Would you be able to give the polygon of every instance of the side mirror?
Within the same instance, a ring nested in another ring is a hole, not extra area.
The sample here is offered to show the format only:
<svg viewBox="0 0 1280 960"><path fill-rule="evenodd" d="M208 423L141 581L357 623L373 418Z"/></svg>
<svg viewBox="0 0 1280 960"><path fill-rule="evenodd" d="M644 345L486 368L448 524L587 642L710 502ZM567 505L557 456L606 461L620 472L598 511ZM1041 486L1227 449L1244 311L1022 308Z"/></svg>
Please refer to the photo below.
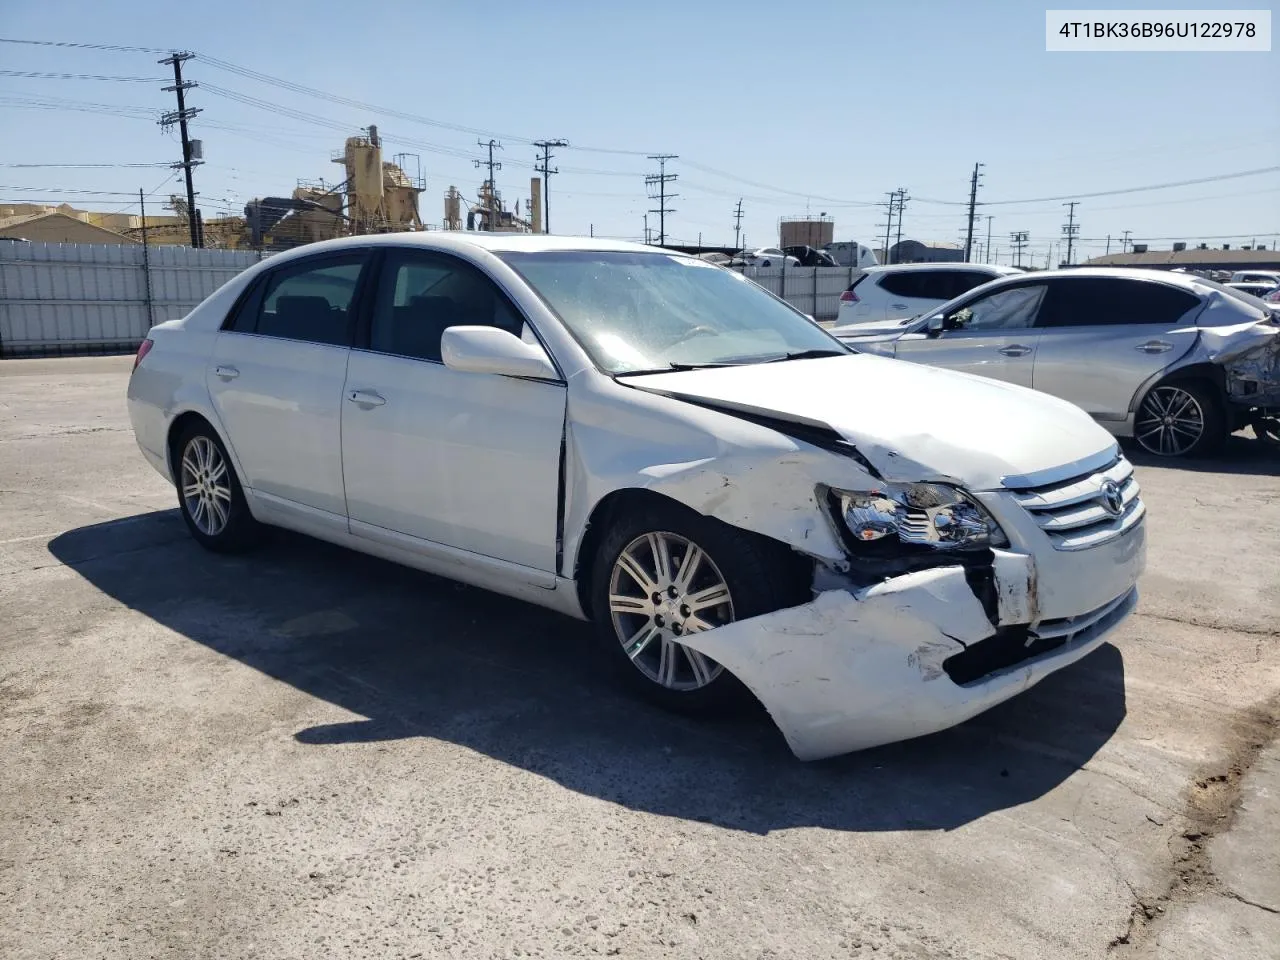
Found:
<svg viewBox="0 0 1280 960"><path fill-rule="evenodd" d="M927 323L927 329L930 335L936 336L947 329L945 317L941 314L936 314L928 318Z"/></svg>
<svg viewBox="0 0 1280 960"><path fill-rule="evenodd" d="M446 367L463 372L546 379L560 378L542 346L525 342L508 331L488 326L455 326L444 329L441 340L441 356Z"/></svg>

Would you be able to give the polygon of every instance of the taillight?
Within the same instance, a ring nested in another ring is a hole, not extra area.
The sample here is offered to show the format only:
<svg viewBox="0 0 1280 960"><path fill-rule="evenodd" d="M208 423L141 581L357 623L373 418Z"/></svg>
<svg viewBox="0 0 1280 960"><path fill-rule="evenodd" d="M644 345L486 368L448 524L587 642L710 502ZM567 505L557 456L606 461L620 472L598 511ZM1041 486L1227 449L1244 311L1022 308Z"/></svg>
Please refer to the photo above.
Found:
<svg viewBox="0 0 1280 960"><path fill-rule="evenodd" d="M151 350L154 342L150 339L144 339L141 343L136 354L133 369L136 370L138 366Z"/></svg>
<svg viewBox="0 0 1280 960"><path fill-rule="evenodd" d="M856 303L860 301L853 289L851 288L842 293L839 300L844 303Z"/></svg>

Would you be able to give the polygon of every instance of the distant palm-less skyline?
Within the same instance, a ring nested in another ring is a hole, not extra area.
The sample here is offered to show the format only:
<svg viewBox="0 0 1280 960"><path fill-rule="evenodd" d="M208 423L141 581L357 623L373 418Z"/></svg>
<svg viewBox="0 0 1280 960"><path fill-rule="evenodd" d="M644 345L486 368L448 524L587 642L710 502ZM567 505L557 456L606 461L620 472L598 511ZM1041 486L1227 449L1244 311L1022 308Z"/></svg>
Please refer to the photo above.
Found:
<svg viewBox="0 0 1280 960"><path fill-rule="evenodd" d="M960 242L973 164L983 163L975 238L985 246L989 214L993 247L1009 263L1013 231L1030 233L1026 258L1043 262L1067 219L1063 197L1079 197L1077 260L1120 249L1122 235L1165 249L1175 240L1237 245L1280 240L1280 59L1273 53L1046 53L1044 7L1023 3L738 3L435 2L392 2L362 7L330 2L178 5L141 0L128 5L0 0L0 37L52 43L0 43L0 202L64 201L93 209L138 209L130 194L146 188L157 205L182 188L165 165L181 157L175 134L154 123L174 102L162 88L164 50L190 50L188 105L202 110L190 126L205 148L196 183L205 217L240 212L250 197L288 194L300 179L342 179L329 155L368 124L379 125L387 154L417 153L426 185L420 207L426 223L441 223L443 194L452 184L471 199L484 176L478 140L499 139L497 184L508 204L526 207L538 140L563 138L549 183L554 231L641 238L648 208L644 177L658 170L647 154L675 154L667 240L720 246L734 241L734 205L742 198L742 230L750 246L775 244L779 217L825 213L834 218L836 239L881 244L887 191L907 188L903 238ZM1200 1L1198 9L1240 7ZM1132 6L1091 2L1090 9Z"/></svg>

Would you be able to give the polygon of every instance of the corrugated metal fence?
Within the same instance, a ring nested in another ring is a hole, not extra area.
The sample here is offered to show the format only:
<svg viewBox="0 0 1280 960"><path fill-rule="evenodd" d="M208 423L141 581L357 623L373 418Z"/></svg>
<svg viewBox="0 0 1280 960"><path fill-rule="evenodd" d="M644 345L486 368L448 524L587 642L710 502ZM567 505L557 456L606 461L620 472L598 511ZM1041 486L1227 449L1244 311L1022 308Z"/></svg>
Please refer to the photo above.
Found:
<svg viewBox="0 0 1280 960"><path fill-rule="evenodd" d="M848 288L861 271L853 267L748 267L735 269L819 322L833 321L837 318L841 293Z"/></svg>
<svg viewBox="0 0 1280 960"><path fill-rule="evenodd" d="M183 316L224 283L261 258L257 251L207 250L169 246L0 242L0 357L133 351L154 324Z"/></svg>
<svg viewBox="0 0 1280 960"><path fill-rule="evenodd" d="M110 245L0 242L0 357L133 351L154 324L183 316L216 289L262 257L257 251L205 250L172 246ZM821 322L833 321L838 313L840 295L858 274L857 268L808 267L737 268L746 276Z"/></svg>

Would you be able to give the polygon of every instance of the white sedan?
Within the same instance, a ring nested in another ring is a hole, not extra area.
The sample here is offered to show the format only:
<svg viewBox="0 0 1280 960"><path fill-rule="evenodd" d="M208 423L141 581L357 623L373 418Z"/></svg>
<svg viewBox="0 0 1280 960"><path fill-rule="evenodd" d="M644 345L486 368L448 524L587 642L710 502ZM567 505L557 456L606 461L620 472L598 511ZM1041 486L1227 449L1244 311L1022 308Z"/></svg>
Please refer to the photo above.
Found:
<svg viewBox="0 0 1280 960"><path fill-rule="evenodd" d="M1091 651L1133 607L1145 554L1143 508L1131 470L1108 433L1071 404L1015 386L850 351L802 315L744 278L700 260L639 245L573 238L435 232L345 238L270 257L230 282L184 318L155 326L140 349L128 390L129 413L142 453L177 489L180 511L194 539L212 551L246 550L268 526L284 527L594 621L601 643L623 679L669 707L702 710L727 706L747 687L769 709L798 757L820 757L943 729L1012 696Z"/></svg>

